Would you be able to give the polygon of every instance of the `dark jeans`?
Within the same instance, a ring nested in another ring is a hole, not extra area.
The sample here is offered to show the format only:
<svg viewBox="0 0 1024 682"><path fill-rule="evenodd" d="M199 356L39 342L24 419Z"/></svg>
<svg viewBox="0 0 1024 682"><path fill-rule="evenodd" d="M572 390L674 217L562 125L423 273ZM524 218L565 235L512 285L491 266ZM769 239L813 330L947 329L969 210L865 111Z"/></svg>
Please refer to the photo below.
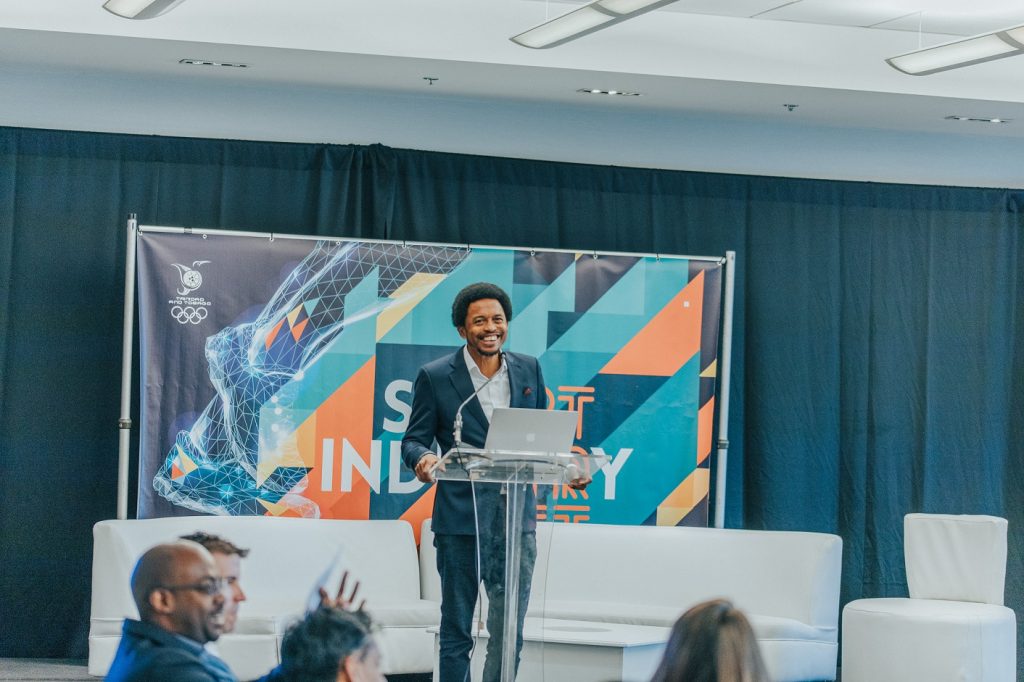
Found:
<svg viewBox="0 0 1024 682"><path fill-rule="evenodd" d="M503 527L481 530L481 577L476 574L476 537L464 535L435 535L434 541L442 589L439 674L440 682L467 682L469 678L474 612L481 579L489 600L487 627L489 635L483 678L484 682L498 682L500 678L505 596L504 574L505 568L505 537ZM537 548L535 532L522 533L519 590L519 601L515 665L517 670L522 646L522 629L529 599ZM496 522L504 523L504 513L496 516Z"/></svg>

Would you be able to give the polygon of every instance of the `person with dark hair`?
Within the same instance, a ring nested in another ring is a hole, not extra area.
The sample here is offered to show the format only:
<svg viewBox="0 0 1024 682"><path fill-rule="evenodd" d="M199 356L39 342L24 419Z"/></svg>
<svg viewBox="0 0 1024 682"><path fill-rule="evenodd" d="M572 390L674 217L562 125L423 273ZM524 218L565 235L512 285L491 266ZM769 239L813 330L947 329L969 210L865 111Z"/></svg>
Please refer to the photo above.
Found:
<svg viewBox="0 0 1024 682"><path fill-rule="evenodd" d="M381 655L372 635L371 622L363 611L347 611L329 606L320 607L289 627L283 639L281 649L281 663L267 682L384 682L385 678L381 671Z"/></svg>
<svg viewBox="0 0 1024 682"><path fill-rule="evenodd" d="M248 556L249 550L238 547L228 540L213 534L198 531L182 537L182 540L191 541L201 545L209 551L226 586L227 592L224 610L224 633L230 633L234 631L236 626L240 604L247 599L240 582L241 560Z"/></svg>
<svg viewBox="0 0 1024 682"><path fill-rule="evenodd" d="M135 566L131 580L131 590L140 615L140 620L126 619L123 626L122 637L106 679L115 682L171 681L194 682L236 682L236 678L225 663L204 649L204 645L219 638L224 629L224 585L210 552L198 544L186 540L158 545L144 553Z"/></svg>
<svg viewBox="0 0 1024 682"><path fill-rule="evenodd" d="M454 424L458 408L463 404L462 443L483 448L494 408L546 408L547 393L539 362L532 356L502 351L513 312L509 295L495 284L480 282L464 287L453 300L451 321L466 344L453 353L422 366L415 380L411 413L402 445L403 460L421 482L433 482L433 472L439 462L435 444L445 453L455 445ZM439 674L441 682L465 682L469 676L473 615L481 580L489 598L487 625L489 635L483 678L489 682L500 677L504 605L505 496L498 484L472 484L462 481L439 481L434 502L432 524L442 591ZM523 528L520 572L516 666L522 645L522 628L528 602L536 552L536 502L531 486L527 486L522 510ZM590 479L582 479L570 484L582 490Z"/></svg>
<svg viewBox="0 0 1024 682"><path fill-rule="evenodd" d="M506 326L512 317L512 303L507 293L498 286L488 282L479 282L465 287L457 294L452 306L452 324L457 329L464 326L468 313L470 305L476 301L491 299L496 301L502 310Z"/></svg>
<svg viewBox="0 0 1024 682"><path fill-rule="evenodd" d="M747 618L727 600L718 599L696 605L683 614L673 626L662 660L650 682L770 682L757 641Z"/></svg>

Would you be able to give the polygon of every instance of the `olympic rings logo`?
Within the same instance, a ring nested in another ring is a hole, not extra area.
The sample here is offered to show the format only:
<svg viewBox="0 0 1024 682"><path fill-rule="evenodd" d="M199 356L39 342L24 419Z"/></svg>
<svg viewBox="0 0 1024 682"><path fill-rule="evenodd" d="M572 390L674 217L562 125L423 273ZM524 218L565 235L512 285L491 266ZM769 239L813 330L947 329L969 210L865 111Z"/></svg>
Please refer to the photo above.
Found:
<svg viewBox="0 0 1024 682"><path fill-rule="evenodd" d="M175 305L171 310L171 315L181 324L198 324L208 316L208 312L205 307L179 306Z"/></svg>

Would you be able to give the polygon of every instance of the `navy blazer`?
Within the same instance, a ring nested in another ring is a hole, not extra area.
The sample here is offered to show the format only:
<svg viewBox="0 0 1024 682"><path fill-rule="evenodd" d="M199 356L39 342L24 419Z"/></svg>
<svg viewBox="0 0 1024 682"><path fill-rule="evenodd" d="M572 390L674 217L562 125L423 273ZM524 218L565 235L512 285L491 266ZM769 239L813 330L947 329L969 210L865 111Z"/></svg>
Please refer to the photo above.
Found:
<svg viewBox="0 0 1024 682"><path fill-rule="evenodd" d="M123 624L121 641L105 679L111 682L238 682L236 678L225 663L209 652L200 644L184 637L173 634L155 625L127 618Z"/></svg>
<svg viewBox="0 0 1024 682"><path fill-rule="evenodd" d="M414 386L410 420L401 445L403 461L412 470L423 455L432 451L435 441L443 454L454 445L453 426L458 406L475 391L461 346L455 353L426 364L419 370ZM438 481L433 513L432 528L435 534L475 535L472 493L470 483L462 481ZM547 403L546 389L539 363L535 357L506 351L510 388L510 408L545 408ZM463 409L462 441L468 445L482 448L485 444L489 423L478 400L475 396ZM498 484L477 484L476 489L480 529L490 528L492 514L497 507ZM528 486L524 502L523 531L533 531L536 526L536 502L532 486Z"/></svg>

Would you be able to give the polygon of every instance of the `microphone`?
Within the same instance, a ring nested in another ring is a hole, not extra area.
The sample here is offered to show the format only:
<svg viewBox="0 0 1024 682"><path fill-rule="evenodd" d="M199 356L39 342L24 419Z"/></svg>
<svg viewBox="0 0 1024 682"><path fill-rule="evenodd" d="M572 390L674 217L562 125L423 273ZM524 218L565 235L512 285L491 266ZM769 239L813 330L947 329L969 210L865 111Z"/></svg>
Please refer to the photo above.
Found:
<svg viewBox="0 0 1024 682"><path fill-rule="evenodd" d="M489 378L467 398L460 404L456 412L453 426L454 446L458 446L462 444L461 436L463 423L462 414L464 407L484 389L499 374L501 366L507 366L506 353L500 350L499 355L500 362L499 371Z"/></svg>

